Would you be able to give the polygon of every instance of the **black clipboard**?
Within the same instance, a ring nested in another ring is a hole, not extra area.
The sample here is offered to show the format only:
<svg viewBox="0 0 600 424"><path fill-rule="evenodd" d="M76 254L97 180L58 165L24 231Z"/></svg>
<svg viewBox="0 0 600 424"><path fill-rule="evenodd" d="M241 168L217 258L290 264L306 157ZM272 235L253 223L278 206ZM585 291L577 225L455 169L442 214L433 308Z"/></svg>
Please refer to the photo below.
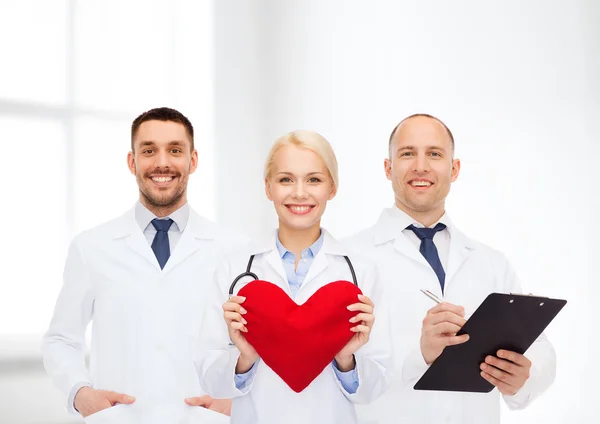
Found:
<svg viewBox="0 0 600 424"><path fill-rule="evenodd" d="M456 335L469 334L469 341L459 345L446 347L440 356L433 362L414 387L415 390L427 390L488 393L495 387L481 376L479 367L487 355L495 355L500 348L523 354L539 336L565 305L568 301L527 295L491 293L481 304Z"/></svg>

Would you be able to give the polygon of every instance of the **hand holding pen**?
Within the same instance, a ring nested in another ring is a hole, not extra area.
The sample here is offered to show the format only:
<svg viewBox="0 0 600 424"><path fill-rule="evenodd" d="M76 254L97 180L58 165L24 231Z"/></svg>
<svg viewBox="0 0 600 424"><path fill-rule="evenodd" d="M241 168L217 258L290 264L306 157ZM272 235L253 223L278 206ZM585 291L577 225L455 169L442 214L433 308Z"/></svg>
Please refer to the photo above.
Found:
<svg viewBox="0 0 600 424"><path fill-rule="evenodd" d="M450 303L443 302L434 294L426 290L420 290L427 296L438 304L429 310L423 321L421 334L420 345L422 355L426 363L429 365L442 353L446 346L456 345L468 341L469 336L465 334L460 336L455 336L466 321L464 308Z"/></svg>

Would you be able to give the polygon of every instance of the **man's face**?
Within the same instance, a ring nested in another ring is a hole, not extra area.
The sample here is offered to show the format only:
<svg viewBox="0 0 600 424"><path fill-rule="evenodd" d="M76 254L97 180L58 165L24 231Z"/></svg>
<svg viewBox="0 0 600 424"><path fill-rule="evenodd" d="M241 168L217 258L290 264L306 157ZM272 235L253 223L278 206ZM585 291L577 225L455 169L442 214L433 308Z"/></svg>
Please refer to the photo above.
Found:
<svg viewBox="0 0 600 424"><path fill-rule="evenodd" d="M142 123L138 128L133 140L134 151L128 154L128 165L131 173L135 175L140 192L140 199L148 208L171 208L176 209L187 201L186 194L189 175L196 170L198 161L197 152L191 150L191 141L185 127L179 123L168 121L151 120Z"/></svg>
<svg viewBox="0 0 600 424"><path fill-rule="evenodd" d="M453 147L450 137L443 126L436 120L426 117L413 117L402 123L392 139L390 159L385 160L385 171L387 178L391 180L397 206L412 217L434 216L438 219L444 212L445 199L449 192L451 183L457 179L460 169L460 161L453 158Z"/></svg>

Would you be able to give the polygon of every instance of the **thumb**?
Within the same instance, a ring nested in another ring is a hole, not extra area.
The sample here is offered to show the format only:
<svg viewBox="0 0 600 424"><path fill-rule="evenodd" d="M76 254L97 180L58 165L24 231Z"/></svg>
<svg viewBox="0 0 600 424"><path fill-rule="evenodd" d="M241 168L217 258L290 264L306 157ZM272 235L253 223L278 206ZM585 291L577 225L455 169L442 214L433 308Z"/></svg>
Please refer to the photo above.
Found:
<svg viewBox="0 0 600 424"><path fill-rule="evenodd" d="M111 391L107 392L106 393L106 398L112 403L126 404L130 404L134 402L135 401L135 397Z"/></svg>
<svg viewBox="0 0 600 424"><path fill-rule="evenodd" d="M190 405L191 406L198 406L208 408L212 405L213 401L213 399L208 395L203 395L205 396L198 397L186 398L185 400L186 404Z"/></svg>

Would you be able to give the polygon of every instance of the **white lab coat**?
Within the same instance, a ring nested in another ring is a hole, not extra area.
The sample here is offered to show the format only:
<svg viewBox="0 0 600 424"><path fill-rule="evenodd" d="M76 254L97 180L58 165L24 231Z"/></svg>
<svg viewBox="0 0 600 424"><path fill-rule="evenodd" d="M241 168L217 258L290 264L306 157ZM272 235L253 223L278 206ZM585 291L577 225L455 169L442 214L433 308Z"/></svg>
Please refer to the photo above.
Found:
<svg viewBox="0 0 600 424"><path fill-rule="evenodd" d="M303 392L295 393L261 360L256 363L256 373L243 390L238 390L234 382L235 368L240 352L235 346L230 346L227 327L223 317L222 304L228 299L228 290L235 277L246 270L248 260L251 254L256 254L251 270L261 279L274 283L290 294L286 274L276 246L276 234L272 235L246 249L229 256L217 270L213 294L203 320L201 351L197 362L202 384L209 394L215 397L233 398L231 424L238 424L322 424L351 424L356 422L354 403L368 403L380 396L387 389L391 366L391 350L389 328L389 316L383 301L383 295L374 263L350 253L326 231L324 241L295 298L295 303L302 304L320 288L331 282L342 279L352 281L350 269L342 255L348 255L355 269L359 288L372 299L375 305L374 313L376 318L369 342L355 353L360 385L356 393L350 394L344 390L330 364ZM246 277L237 283L234 294L252 279Z"/></svg>
<svg viewBox="0 0 600 424"><path fill-rule="evenodd" d="M216 266L224 253L244 246L245 240L190 211L189 220L164 269L160 269L158 262L131 209L125 215L78 235L71 244L64 272L64 281L49 329L44 337L42 349L45 368L66 399L78 382L87 382L96 389L112 390L137 397L132 406L122 405L101 411L86 418L87 423L174 423L193 422L204 423L221 422L200 419L214 414L197 407L184 405L184 398L205 394L201 389L194 364L194 358L204 300ZM89 370L84 363L85 333L89 321L93 320ZM69 412L76 413L71 405L66 405Z"/></svg>
<svg viewBox="0 0 600 424"><path fill-rule="evenodd" d="M377 401L368 406L357 409L361 423L393 424L399 423L430 424L448 423L459 424L494 424L500 422L500 392L496 389L487 394L477 394L450 392L416 391L412 388L428 367L421 354L419 344L422 321L428 310L436 304L421 293L419 289L427 289L442 298L440 284L434 272L417 248L395 224L390 209L385 209L373 227L367 229L348 240L348 244L376 261L387 296L395 300L395 306L391 311L395 372L395 377L388 392ZM520 293L521 288L514 271L503 254L468 238L449 221L445 222L450 233L450 242L446 272L444 300L451 303L464 306L467 317L472 313L491 292ZM510 409L523 409L536 397L549 387L555 376L555 352L543 334L525 354L533 363L530 380L515 396L501 396Z"/></svg>

